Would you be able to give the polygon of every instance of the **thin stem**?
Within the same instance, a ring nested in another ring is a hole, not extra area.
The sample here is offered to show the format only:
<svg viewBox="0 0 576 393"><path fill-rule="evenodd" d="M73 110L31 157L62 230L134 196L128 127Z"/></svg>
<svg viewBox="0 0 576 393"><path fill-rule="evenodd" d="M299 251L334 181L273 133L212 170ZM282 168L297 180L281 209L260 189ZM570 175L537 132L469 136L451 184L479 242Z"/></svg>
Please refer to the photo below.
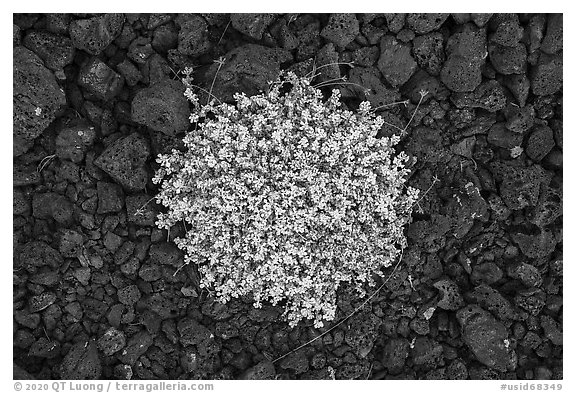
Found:
<svg viewBox="0 0 576 393"><path fill-rule="evenodd" d="M323 333L296 348L291 351L272 361L273 364L293 353L303 348L326 335L341 325L363 308L367 304L379 293L388 282L396 271L402 261L403 254L403 250L402 250L398 261L389 275L381 285L358 307L346 317Z"/></svg>
<svg viewBox="0 0 576 393"><path fill-rule="evenodd" d="M208 92L209 96L212 96L212 93L215 82L218 74L226 59L222 57L220 57L216 62L218 63L218 67L211 85L209 93ZM209 102L205 103L208 104L208 103ZM209 100L209 97L208 98Z"/></svg>
<svg viewBox="0 0 576 393"><path fill-rule="evenodd" d="M231 22L231 20L229 20L220 38L217 43L217 45L220 45L221 42Z"/></svg>
<svg viewBox="0 0 576 393"><path fill-rule="evenodd" d="M419 108L424 98L428 93L428 91L422 90L418 93L420 93L420 98L418 103L409 121L403 131L404 134L408 128L413 120L415 116L415 115Z"/></svg>
<svg viewBox="0 0 576 393"><path fill-rule="evenodd" d="M403 104L405 107L408 103L408 100L403 100L405 101L400 101L387 104L381 105L377 107L372 109L374 111L396 105Z"/></svg>
<svg viewBox="0 0 576 393"><path fill-rule="evenodd" d="M335 65L345 65L349 66L353 68L354 67L354 63L352 62L334 62L332 63L324 64L324 65L317 67L315 67L312 71L308 72L305 76L305 78L308 78L310 74L322 68Z"/></svg>
<svg viewBox="0 0 576 393"><path fill-rule="evenodd" d="M214 95L209 91L203 88L198 85L194 84L190 84L190 86L198 89L204 92L210 96L214 98L220 103L222 103L222 102L218 97Z"/></svg>

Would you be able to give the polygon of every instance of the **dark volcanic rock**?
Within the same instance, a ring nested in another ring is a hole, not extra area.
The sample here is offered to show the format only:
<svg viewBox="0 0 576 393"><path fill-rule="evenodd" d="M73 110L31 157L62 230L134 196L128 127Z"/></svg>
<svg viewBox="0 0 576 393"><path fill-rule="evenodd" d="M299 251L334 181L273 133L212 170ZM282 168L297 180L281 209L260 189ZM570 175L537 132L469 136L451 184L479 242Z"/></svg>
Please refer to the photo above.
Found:
<svg viewBox="0 0 576 393"><path fill-rule="evenodd" d="M138 301L141 297L140 291L136 285L130 285L123 288L118 291L117 295L119 301L123 304L128 305L132 305Z"/></svg>
<svg viewBox="0 0 576 393"><path fill-rule="evenodd" d="M540 49L544 52L550 54L555 54L563 49L563 14L548 14L547 23L546 34L541 44Z"/></svg>
<svg viewBox="0 0 576 393"><path fill-rule="evenodd" d="M493 43L490 43L488 47L489 54L491 63L495 70L500 73L505 75L510 74L521 74L526 72L527 62L526 64L527 56L527 52L526 48L522 43L514 47L508 47Z"/></svg>
<svg viewBox="0 0 576 393"><path fill-rule="evenodd" d="M70 258L76 258L80 255L82 246L84 241L82 234L76 231L68 229L63 229L59 234L59 250L61 254L65 257Z"/></svg>
<svg viewBox="0 0 576 393"><path fill-rule="evenodd" d="M327 40L333 43L338 47L343 48L355 39L355 38L359 33L359 23L354 13L343 13L341 14L335 13L330 15L328 23L321 32L321 36Z"/></svg>
<svg viewBox="0 0 576 393"><path fill-rule="evenodd" d="M413 30L417 34L426 34L438 29L444 22L448 18L449 14L447 13L409 13L406 19L406 22L409 28Z"/></svg>
<svg viewBox="0 0 576 393"><path fill-rule="evenodd" d="M273 363L267 360L265 360L246 370L240 377L240 379L245 380L262 380L275 379L276 373Z"/></svg>
<svg viewBox="0 0 576 393"><path fill-rule="evenodd" d="M136 94L132 102L132 120L145 125L156 131L162 132L167 135L174 135L186 131L190 124L188 103L184 95L184 86L178 81L165 80L157 83L148 88L142 89Z"/></svg>
<svg viewBox="0 0 576 393"><path fill-rule="evenodd" d="M94 142L96 134L94 127L86 123L81 123L73 126L63 128L58 134L56 141L56 155L61 159L66 159L78 164L83 160L87 150Z"/></svg>
<svg viewBox="0 0 576 393"><path fill-rule="evenodd" d="M122 363L132 366L134 366L136 362L143 354L147 352L150 347L153 343L153 337L145 330L139 332L134 335L129 339L127 344L120 354L119 358Z"/></svg>
<svg viewBox="0 0 576 393"><path fill-rule="evenodd" d="M445 60L444 43L444 39L441 33L436 32L416 37L413 41L413 53L418 65L430 74L435 76L439 75Z"/></svg>
<svg viewBox="0 0 576 393"><path fill-rule="evenodd" d="M500 182L500 193L502 198L508 207L513 210L518 210L529 206L533 206L537 205L539 199L541 187L550 183L551 178L551 174L546 171L539 165L534 165L530 167L515 167L511 165L506 165L505 161L501 161L490 164L497 181Z"/></svg>
<svg viewBox="0 0 576 393"><path fill-rule="evenodd" d="M521 146L523 138L521 134L511 131L507 129L504 123L496 123L491 127L487 137L487 141L492 145L503 148L507 149L511 149L518 146Z"/></svg>
<svg viewBox="0 0 576 393"><path fill-rule="evenodd" d="M143 190L148 180L148 173L145 165L150 153L147 141L137 133L133 133L128 136L119 139L111 145L94 161L95 165L107 173L128 191L136 191Z"/></svg>
<svg viewBox="0 0 576 393"><path fill-rule="evenodd" d="M42 61L34 52L22 47L15 47L13 53L13 155L18 156L24 153L32 146L34 139L40 135L56 117L61 109L66 103L64 91L58 85L52 72L45 67Z"/></svg>
<svg viewBox="0 0 576 393"><path fill-rule="evenodd" d="M72 222L73 216L73 205L65 196L51 192L46 193L33 194L32 204L33 216L35 217L44 219L51 218L63 225L68 225Z"/></svg>
<svg viewBox="0 0 576 393"><path fill-rule="evenodd" d="M203 342L214 339L214 336L210 330L203 325L192 319L186 318L181 320L177 324L177 328L180 335L179 339L181 344L185 346L192 345L197 345Z"/></svg>
<svg viewBox="0 0 576 393"><path fill-rule="evenodd" d="M303 350L299 350L287 356L281 360L278 363L281 368L287 370L292 370L296 375L301 374L309 370L309 362L304 351Z"/></svg>
<svg viewBox="0 0 576 393"><path fill-rule="evenodd" d="M380 46L380 58L378 62L378 69L380 70L387 82L394 86L400 86L407 82L416 70L417 64L411 54L411 48L407 44L401 43L392 36L388 35L382 38Z"/></svg>
<svg viewBox="0 0 576 393"><path fill-rule="evenodd" d="M46 29L53 33L60 34L64 34L68 32L68 28L71 20L71 14L65 13L50 13L46 15Z"/></svg>
<svg viewBox="0 0 576 393"><path fill-rule="evenodd" d="M546 189L545 193L539 197L538 205L530 212L528 217L530 222L542 228L553 223L557 219L562 216L563 200L563 194L562 179L554 178L551 183Z"/></svg>
<svg viewBox="0 0 576 393"><path fill-rule="evenodd" d="M24 267L28 271L32 272L41 267L47 266L53 269L58 269L63 262L63 259L59 252L42 241L32 241L23 245L20 250L18 256L18 261L19 265Z"/></svg>
<svg viewBox="0 0 576 393"><path fill-rule="evenodd" d="M459 322L462 328L462 337L464 341L480 362L491 368L504 372L508 370L512 370L516 368L516 355L510 347L510 343L506 327L492 316L490 313L477 306L466 306L458 311L456 315Z"/></svg>
<svg viewBox="0 0 576 393"><path fill-rule="evenodd" d="M349 74L350 82L355 83L364 87L370 91L366 98L372 105L372 108L376 108L396 102L400 99L400 92L396 89L391 89L382 84L380 71L374 67L367 68L363 67L354 67ZM351 90L355 91L359 97L364 98L366 94L356 86L346 86Z"/></svg>
<svg viewBox="0 0 576 393"><path fill-rule="evenodd" d="M520 248L523 254L530 258L542 258L548 256L554 251L557 241L557 240L553 233L549 230L545 229L536 234L532 235L521 233L516 233L512 234L512 239Z"/></svg>
<svg viewBox="0 0 576 393"><path fill-rule="evenodd" d="M91 340L89 341L81 341L73 345L72 347L66 355L60 367L60 372L62 379L77 380L91 380L100 379L102 370L101 364L95 342Z"/></svg>
<svg viewBox="0 0 576 393"><path fill-rule="evenodd" d="M535 126L533 130L528 139L526 150L527 155L533 160L538 162L542 160L552 149L555 146L553 132L548 126L542 125L538 125L540 126Z"/></svg>
<svg viewBox="0 0 576 393"><path fill-rule="evenodd" d="M78 78L78 84L88 92L93 95L98 99L105 101L109 101L119 93L123 86L124 82L124 78L113 70L105 63L95 56L85 64L81 68Z"/></svg>
<svg viewBox="0 0 576 393"><path fill-rule="evenodd" d="M192 14L181 14L175 20L180 28L178 35L178 50L181 54L189 56L198 56L203 54L210 50L211 44L208 38L208 25L205 20L205 19L198 15Z"/></svg>
<svg viewBox="0 0 576 393"><path fill-rule="evenodd" d="M522 38L524 31L520 25L518 15L511 13L500 13L495 15L490 21L489 25L494 32L490 36L491 41L504 46L515 47Z"/></svg>
<svg viewBox="0 0 576 393"><path fill-rule="evenodd" d="M530 78L532 91L535 95L540 96L550 95L556 93L562 88L563 82L563 61L562 54L554 55L541 54L537 64L530 69Z"/></svg>
<svg viewBox="0 0 576 393"><path fill-rule="evenodd" d="M129 59L125 59L125 60L116 66L116 68L118 71L124 78L127 84L132 87L136 85L143 77L139 70Z"/></svg>
<svg viewBox="0 0 576 393"><path fill-rule="evenodd" d="M541 285L543 281L542 277L538 269L534 266L527 263L521 262L508 266L507 273L511 278L520 280L523 284L529 287L537 287Z"/></svg>
<svg viewBox="0 0 576 393"><path fill-rule="evenodd" d="M234 13L229 16L233 28L254 39L258 40L262 39L263 34L268 27L275 19L275 14L263 13Z"/></svg>
<svg viewBox="0 0 576 393"><path fill-rule="evenodd" d="M233 95L237 92L243 92L248 96L254 95L265 90L268 86L268 82L276 79L280 71L280 64L288 61L292 59L292 55L288 52L278 48L268 48L263 46L251 44L248 44L232 50L224 55L225 61L215 79L214 78L219 67L218 64L213 64L208 71L204 79L209 87L214 79L213 95L226 102L233 102Z"/></svg>
<svg viewBox="0 0 576 393"><path fill-rule="evenodd" d="M124 348L126 344L126 339L124 333L111 326L97 342L98 347L106 356L110 356Z"/></svg>
<svg viewBox="0 0 576 393"><path fill-rule="evenodd" d="M506 96L503 88L496 80L490 80L481 84L471 93L465 93L467 92L453 94L451 97L452 102L459 108L467 107L484 109L490 112L495 112L503 109L506 105Z"/></svg>
<svg viewBox="0 0 576 393"><path fill-rule="evenodd" d="M530 87L530 82L527 76L524 74L517 75L513 74L514 75L508 75L503 78L503 83L508 89L512 94L517 101L519 106L523 107L526 103Z"/></svg>
<svg viewBox="0 0 576 393"><path fill-rule="evenodd" d="M43 293L31 297L28 301L28 310L32 313L36 313L40 311L44 310L56 302L57 298L53 292L43 292Z"/></svg>
<svg viewBox="0 0 576 393"><path fill-rule="evenodd" d="M527 105L524 107L519 107L515 105L509 104L505 110L504 114L506 118L506 128L513 132L522 134L528 130L533 126L535 117L535 113L534 109L532 105Z"/></svg>
<svg viewBox="0 0 576 393"><path fill-rule="evenodd" d="M126 197L127 220L141 226L154 226L157 214L158 213L155 207L156 203L151 197L145 194L139 194Z"/></svg>
<svg viewBox="0 0 576 393"><path fill-rule="evenodd" d="M41 58L43 59L46 66L52 70L56 71L61 70L73 61L74 51L71 40L65 36L43 31L32 31L27 34L23 41L24 46L33 51Z"/></svg>
<svg viewBox="0 0 576 393"><path fill-rule="evenodd" d="M482 80L481 69L485 61L487 55L486 44L486 34L484 29L480 29L470 24L463 25L462 30L451 36L448 41L446 47L446 51L448 58L443 67L440 75L443 83L451 90L455 92L471 92L479 86Z"/></svg>
<svg viewBox="0 0 576 393"><path fill-rule="evenodd" d="M460 308L464 305L463 299L459 289L456 283L451 280L446 278L441 280L434 283L434 287L439 290L442 296L438 303L438 307L447 310L456 310Z"/></svg>
<svg viewBox="0 0 576 393"><path fill-rule="evenodd" d="M486 284L480 284L471 291L465 294L465 297L468 302L474 303L485 309L493 314L502 321L507 321L515 319L517 315L512 305L499 291Z"/></svg>
<svg viewBox="0 0 576 393"><path fill-rule="evenodd" d="M424 367L426 369L435 369L440 361L441 361L443 353L443 347L436 341L427 337L418 336L415 340L410 352L412 360L415 365Z"/></svg>
<svg viewBox="0 0 576 393"><path fill-rule="evenodd" d="M56 341L50 340L44 337L40 337L30 348L29 355L43 358L48 359L52 359L60 355L60 351L61 347L60 343Z"/></svg>
<svg viewBox="0 0 576 393"><path fill-rule="evenodd" d="M69 28L70 36L75 47L85 51L93 55L98 55L121 33L124 22L124 14L113 14L109 13L87 19L81 19L72 21Z"/></svg>
<svg viewBox="0 0 576 393"><path fill-rule="evenodd" d="M353 317L351 323L349 330L346 332L345 341L353 350L358 357L365 358L371 351L382 321L370 312L368 313L360 313Z"/></svg>
<svg viewBox="0 0 576 393"><path fill-rule="evenodd" d="M101 181L97 183L98 205L98 214L103 214L117 212L121 211L121 210L124 205L124 193L122 189L119 185L113 183L109 183Z"/></svg>
<svg viewBox="0 0 576 393"><path fill-rule="evenodd" d="M406 360L409 354L410 344L407 339L401 338L391 338L386 341L382 357L382 364L388 369L391 374L397 374L403 370Z"/></svg>

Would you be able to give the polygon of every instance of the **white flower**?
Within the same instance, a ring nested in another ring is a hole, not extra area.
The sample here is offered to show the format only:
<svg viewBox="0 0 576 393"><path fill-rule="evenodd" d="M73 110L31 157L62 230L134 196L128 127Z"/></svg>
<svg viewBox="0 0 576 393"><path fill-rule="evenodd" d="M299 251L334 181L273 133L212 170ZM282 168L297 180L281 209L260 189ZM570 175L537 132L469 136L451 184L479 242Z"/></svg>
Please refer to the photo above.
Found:
<svg viewBox="0 0 576 393"><path fill-rule="evenodd" d="M373 276L392 263L406 243L401 227L410 221L410 211L418 196L417 190L403 186L409 172L404 166L407 159L403 154L395 156L393 146L400 140L394 137L379 139L374 138L383 121L370 112L370 104L362 103L359 113L340 109L339 92L335 89L327 103L322 103L322 93L310 86L309 81L288 73L285 77L294 87L285 94L280 94L281 80L273 82L268 93L252 97L236 93L236 108L228 105L195 106L190 118L198 127L184 137L185 152L173 151L156 159L160 166L152 180L161 186L157 201L168 209L158 216L157 226L168 229L180 221L186 221L186 234L174 241L186 254L185 262L199 264L202 287L213 287L220 301L251 294L254 300L254 307L261 307L264 301L276 304L285 300L285 316L292 326L304 318L314 320L314 326L321 327L324 320L333 320L336 313L336 293L341 283L349 283L363 297L365 284L374 285ZM197 104L197 97L187 88L186 97ZM205 116L208 110L215 115L214 121Z"/></svg>

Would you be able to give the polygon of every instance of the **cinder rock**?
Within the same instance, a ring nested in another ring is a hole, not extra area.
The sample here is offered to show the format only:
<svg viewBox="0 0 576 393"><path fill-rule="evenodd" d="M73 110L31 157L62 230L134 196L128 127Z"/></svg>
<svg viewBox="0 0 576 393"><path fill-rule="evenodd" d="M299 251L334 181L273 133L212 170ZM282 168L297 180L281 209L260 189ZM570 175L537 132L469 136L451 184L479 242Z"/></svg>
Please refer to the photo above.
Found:
<svg viewBox="0 0 576 393"><path fill-rule="evenodd" d="M150 87L139 90L132 102L132 120L139 123L170 136L184 132L187 130L190 124L189 115L190 109L187 101L183 94L185 88L180 82L176 81L165 80L155 84Z"/></svg>
<svg viewBox="0 0 576 393"><path fill-rule="evenodd" d="M490 112L495 112L503 109L506 105L507 101L503 87L496 80L490 80L480 84L472 93L456 93L451 96L452 102L459 108L467 107L484 109Z"/></svg>
<svg viewBox="0 0 576 393"><path fill-rule="evenodd" d="M503 46L492 42L488 47L489 54L491 63L495 70L500 73L505 75L510 74L522 74L526 72L527 64L527 51L525 46L521 43L516 46L512 47Z"/></svg>
<svg viewBox="0 0 576 393"><path fill-rule="evenodd" d="M546 34L541 44L540 49L544 52L550 54L555 54L563 49L563 14L548 14L547 21L547 25Z"/></svg>
<svg viewBox="0 0 576 393"><path fill-rule="evenodd" d="M438 303L438 307L447 310L456 310L462 307L464 304L462 296L456 283L449 279L446 278L441 280L434 283L434 287L439 290L442 296Z"/></svg>
<svg viewBox="0 0 576 393"><path fill-rule="evenodd" d="M73 62L74 48L70 39L66 36L43 31L32 31L27 34L23 41L24 46L36 53L44 62L47 67L54 71L62 71L65 66Z"/></svg>
<svg viewBox="0 0 576 393"><path fill-rule="evenodd" d="M72 42L75 47L93 55L98 55L121 33L124 22L124 15L109 13L87 19L83 19L75 20L70 23L69 31Z"/></svg>
<svg viewBox="0 0 576 393"><path fill-rule="evenodd" d="M233 28L242 33L256 40L260 40L268 26L275 20L275 14L265 13L234 13L229 16Z"/></svg>
<svg viewBox="0 0 576 393"><path fill-rule="evenodd" d="M378 62L378 69L380 70L387 82L394 86L400 86L407 82L412 75L416 70L417 64L411 54L411 48L407 44L401 43L392 36L388 35L382 38L380 46L380 58Z"/></svg>
<svg viewBox="0 0 576 393"><path fill-rule="evenodd" d="M33 216L39 218L46 219L50 218L63 225L69 225L73 220L73 205L67 198L62 195L51 192L47 192L49 193L33 194L32 204Z"/></svg>
<svg viewBox="0 0 576 393"><path fill-rule="evenodd" d="M24 153L32 146L34 139L40 135L56 117L66 102L64 91L58 85L52 72L44 66L42 60L33 52L23 47L15 47L13 53L13 155L18 156Z"/></svg>
<svg viewBox="0 0 576 393"><path fill-rule="evenodd" d="M178 50L181 54L189 56L198 56L204 54L210 49L211 45L210 41L208 39L208 25L205 20L205 19L198 15L192 14L181 14L175 19L176 23L181 27L178 36Z"/></svg>
<svg viewBox="0 0 576 393"><path fill-rule="evenodd" d="M455 92L468 92L472 91L478 87L482 81L481 68L485 61L487 55L486 44L486 34L484 29L480 29L471 24L465 24L460 32L453 34L449 39L446 46L446 51L448 58L443 67L440 74L442 82L451 90Z"/></svg>
<svg viewBox="0 0 576 393"><path fill-rule="evenodd" d="M534 206L538 203L541 187L550 183L551 178L551 174L546 171L539 165L535 165L526 168L507 165L505 161L497 161L490 164L490 166L496 179L499 183L500 194L503 200L511 210L518 210L530 206Z"/></svg>
<svg viewBox="0 0 576 393"><path fill-rule="evenodd" d="M416 13L409 13L406 19L406 22L409 28L413 30L417 35L426 34L438 29L444 22L448 18L449 14L447 13L424 13L420 14Z"/></svg>
<svg viewBox="0 0 576 393"><path fill-rule="evenodd" d="M537 65L531 68L530 73L531 88L533 93L538 96L544 96L553 94L559 91L563 85L563 60L562 55L548 55L544 53L540 55Z"/></svg>
<svg viewBox="0 0 576 393"><path fill-rule="evenodd" d="M418 65L430 74L435 76L439 75L445 60L444 41L442 34L437 32L432 33L416 37L413 41L413 53Z"/></svg>
<svg viewBox="0 0 576 393"><path fill-rule="evenodd" d="M156 208L157 204L150 196L143 194L138 194L136 195L131 195L126 197L127 220L141 226L155 226L156 217L158 212Z"/></svg>
<svg viewBox="0 0 576 393"><path fill-rule="evenodd" d="M143 190L148 180L148 172L145 165L150 153L148 144L145 139L135 132L128 136L119 139L105 149L103 153L94 161L94 164L110 175L112 178L128 191L136 191Z"/></svg>
<svg viewBox="0 0 576 393"><path fill-rule="evenodd" d="M280 64L292 60L292 55L288 52L278 48L268 48L263 46L252 44L248 44L232 50L224 55L225 61L216 76L219 64L212 64L204 77L205 84L209 87L214 79L214 88L212 92L214 96L225 102L233 102L233 95L237 92L243 92L248 96L254 95L265 90L268 86L268 82L276 79L280 71ZM201 100L205 103L205 97Z"/></svg>
<svg viewBox="0 0 576 393"><path fill-rule="evenodd" d="M354 13L344 13L342 14L334 13L330 15L328 23L321 32L321 36L327 40L333 43L339 48L343 48L355 39L355 38L359 33L359 23Z"/></svg>
<svg viewBox="0 0 576 393"><path fill-rule="evenodd" d="M98 214L102 214L118 212L121 210L124 205L124 194L121 187L117 184L104 182L101 181L97 183L98 205Z"/></svg>
<svg viewBox="0 0 576 393"><path fill-rule="evenodd" d="M274 366L271 361L264 360L252 367L247 370L241 375L240 379L245 380L262 380L275 379L276 373Z"/></svg>
<svg viewBox="0 0 576 393"><path fill-rule="evenodd" d="M94 127L86 123L81 123L73 126L63 128L58 134L56 141L56 154L60 159L69 160L75 163L79 163L83 160L87 150L94 142L96 134Z"/></svg>
<svg viewBox="0 0 576 393"><path fill-rule="evenodd" d="M124 348L126 344L126 339L124 333L111 326L97 342L98 347L106 356L110 356Z"/></svg>
<svg viewBox="0 0 576 393"><path fill-rule="evenodd" d="M105 63L96 57L94 57L84 64L81 69L78 78L78 84L88 92L92 94L98 99L105 101L110 101L119 93L123 86L124 82L124 78L113 70Z"/></svg>
<svg viewBox="0 0 576 393"><path fill-rule="evenodd" d="M382 363L388 370L392 374L397 374L403 370L406 360L409 354L410 344L407 339L403 338L391 338L386 340L384 347L382 359Z"/></svg>
<svg viewBox="0 0 576 393"><path fill-rule="evenodd" d="M533 160L537 162L541 161L552 149L555 146L553 132L548 126L543 125L539 125L534 127L534 128L528 139L526 150L527 155Z"/></svg>
<svg viewBox="0 0 576 393"><path fill-rule="evenodd" d="M462 338L466 344L479 361L488 367L502 372L515 369L517 360L515 352L511 349L506 327L492 316L490 313L475 305L470 305L461 309L457 312L456 316L462 328Z"/></svg>

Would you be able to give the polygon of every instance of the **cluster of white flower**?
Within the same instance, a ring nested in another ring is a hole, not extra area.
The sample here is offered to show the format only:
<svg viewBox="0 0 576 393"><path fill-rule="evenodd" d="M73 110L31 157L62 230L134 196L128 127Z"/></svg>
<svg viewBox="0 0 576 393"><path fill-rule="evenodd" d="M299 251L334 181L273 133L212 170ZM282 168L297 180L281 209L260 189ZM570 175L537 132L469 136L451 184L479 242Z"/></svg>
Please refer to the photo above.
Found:
<svg viewBox="0 0 576 393"><path fill-rule="evenodd" d="M185 263L199 264L203 286L213 288L221 302L251 293L257 308L265 301L285 304L285 315L293 327L302 319L313 319L316 326L322 326L322 321L335 319L336 293L341 283L349 283L365 296L364 284L374 285L374 278L397 258L406 243L402 228L409 221L411 210L417 197L417 190L404 185L409 172L404 165L408 157L402 153L395 155L393 147L398 138L375 138L384 121L370 110L369 102L362 103L357 113L341 109L338 90L324 103L320 91L311 86L308 80L289 73L271 84L268 93L251 97L236 94L236 105L220 104L199 105L190 118L198 127L184 137L185 151L158 156L159 167L153 182L162 184L156 200L169 209L158 216L157 226L168 229L178 222L184 221L187 235L174 241L185 253ZM197 98L189 89L185 95L198 105Z"/></svg>

